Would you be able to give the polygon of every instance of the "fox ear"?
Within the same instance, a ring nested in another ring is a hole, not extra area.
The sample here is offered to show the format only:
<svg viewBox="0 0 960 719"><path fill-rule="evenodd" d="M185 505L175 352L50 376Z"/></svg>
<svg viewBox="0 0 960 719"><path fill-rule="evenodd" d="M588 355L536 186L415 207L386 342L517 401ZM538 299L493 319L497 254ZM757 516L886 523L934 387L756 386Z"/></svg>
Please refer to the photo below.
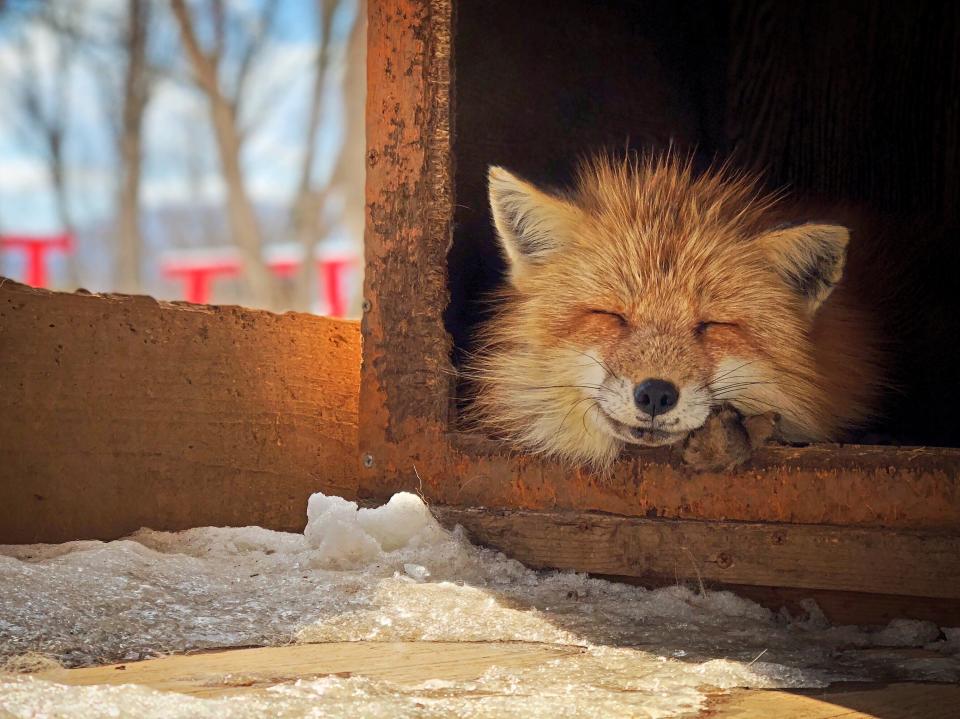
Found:
<svg viewBox="0 0 960 719"><path fill-rule="evenodd" d="M765 253L779 273L804 299L808 311L811 317L828 297L842 277L850 233L846 227L822 224L803 224L771 231L761 237L760 241Z"/></svg>
<svg viewBox="0 0 960 719"><path fill-rule="evenodd" d="M538 189L533 185L518 178L501 167L491 166L488 171L489 197L493 219L509 265L511 282L516 285L519 280L538 264L543 264L556 251L564 245L578 210L569 204Z"/></svg>

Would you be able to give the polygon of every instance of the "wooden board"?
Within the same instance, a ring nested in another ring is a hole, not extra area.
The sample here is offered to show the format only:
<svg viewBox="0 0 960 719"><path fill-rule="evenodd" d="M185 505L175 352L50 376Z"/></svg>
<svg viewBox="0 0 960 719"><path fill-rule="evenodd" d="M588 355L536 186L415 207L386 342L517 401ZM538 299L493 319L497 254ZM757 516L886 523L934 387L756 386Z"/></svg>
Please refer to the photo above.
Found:
<svg viewBox="0 0 960 719"><path fill-rule="evenodd" d="M960 686L928 684L899 683L895 684L865 687L851 685L824 690L795 692L771 691L737 691L714 699L707 711L701 713L701 717L725 719L956 719L960 705Z"/></svg>
<svg viewBox="0 0 960 719"><path fill-rule="evenodd" d="M634 517L798 523L960 532L960 450L949 448L902 448L825 445L809 447L769 446L756 452L752 461L737 472L698 472L677 462L668 448L628 453L607 477L583 469L571 468L516 452L486 440L446 432L428 419L415 434L413 420L404 423L403 440L375 442L370 436L378 427L361 421L361 453L368 451L376 461L360 471L360 496L382 502L395 491L418 489L437 504L505 509L595 511Z"/></svg>
<svg viewBox="0 0 960 719"><path fill-rule="evenodd" d="M361 675L402 684L418 684L431 679L462 681L475 679L492 667L518 668L533 666L581 652L577 647L511 642L337 642L235 650L166 657L138 662L68 670L62 669L36 674L39 678L70 685L119 684L138 684L161 690L208 697L247 692L281 683L330 675Z"/></svg>
<svg viewBox="0 0 960 719"><path fill-rule="evenodd" d="M450 25L452 13L450 0L369 0L368 11L366 138L367 147L364 299L369 302L363 320L365 380L360 392L364 419L361 431L367 438L365 453L373 451L371 467L385 468L374 446L386 437L392 442L428 428L423 420L447 413L450 378L445 374L451 343L438 317L446 303L446 250L451 228L450 105ZM396 382L404 382L412 392L401 396L393 390ZM401 432L398 425L407 420L411 423Z"/></svg>
<svg viewBox="0 0 960 719"><path fill-rule="evenodd" d="M357 324L292 313L280 315L250 309L157 302L147 297L54 293L0 279L0 543L59 542L86 538L113 539L143 526L169 530L208 525L256 525L283 530L302 530L308 494L320 490L351 498L356 492L357 401L360 355Z"/></svg>
<svg viewBox="0 0 960 719"><path fill-rule="evenodd" d="M440 642L351 642L234 650L168 657L132 663L68 670L60 669L37 674L37 678L75 686L133 684L206 698L262 692L271 685L331 675L361 675L405 685L417 685L429 680L468 681L495 667L506 669L531 667L580 652L579 648L515 642L480 642L462 643ZM843 685L824 690L784 691L734 690L728 694L714 694L700 717L720 719L949 719L955 718L960 701L959 686L900 683L888 685Z"/></svg>
<svg viewBox="0 0 960 719"><path fill-rule="evenodd" d="M531 566L569 568L596 574L630 576L653 583L680 579L735 584L914 596L960 600L960 537L944 534L824 526L636 519L582 512L500 511L433 506L431 511L446 525L463 524L473 541L496 548Z"/></svg>

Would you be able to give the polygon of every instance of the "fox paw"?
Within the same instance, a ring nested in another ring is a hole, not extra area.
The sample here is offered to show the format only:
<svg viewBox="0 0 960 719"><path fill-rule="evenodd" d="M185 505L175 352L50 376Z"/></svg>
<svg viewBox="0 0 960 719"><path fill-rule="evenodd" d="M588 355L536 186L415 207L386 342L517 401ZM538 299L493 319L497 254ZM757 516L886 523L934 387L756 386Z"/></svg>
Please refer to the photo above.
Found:
<svg viewBox="0 0 960 719"><path fill-rule="evenodd" d="M776 439L778 417L771 413L744 418L732 407L722 406L714 411L700 428L691 432L679 447L679 453L684 463L698 471L730 471L746 463L750 458L754 449Z"/></svg>

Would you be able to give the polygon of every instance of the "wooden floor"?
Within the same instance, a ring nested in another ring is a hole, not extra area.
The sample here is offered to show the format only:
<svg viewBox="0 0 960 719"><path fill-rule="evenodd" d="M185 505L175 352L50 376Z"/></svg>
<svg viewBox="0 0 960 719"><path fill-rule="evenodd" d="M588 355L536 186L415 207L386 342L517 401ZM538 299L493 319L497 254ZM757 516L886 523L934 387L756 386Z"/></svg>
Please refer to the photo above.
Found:
<svg viewBox="0 0 960 719"><path fill-rule="evenodd" d="M579 648L516 642L342 642L231 650L198 654L173 656L133 663L68 670L61 669L37 674L39 678L74 685L141 683L156 689L208 697L221 696L257 690L280 683L332 675L347 676L359 675L406 684L417 684L430 679L462 681L475 679L492 666L527 667L577 653Z"/></svg>
<svg viewBox="0 0 960 719"><path fill-rule="evenodd" d="M960 715L960 687L954 685L907 683L867 686L850 685L823 690L794 692L745 690L714 698L710 708L700 716L721 719L957 719Z"/></svg>
<svg viewBox="0 0 960 719"><path fill-rule="evenodd" d="M114 684L137 684L206 698L259 691L276 684L329 675L349 676L360 675L413 685L431 679L472 680L493 666L508 668L529 667L579 652L579 648L515 642L465 643L421 642L352 642L229 650L167 657L138 662L72 670L58 669L37 674L39 678L71 685ZM954 719L960 716L960 686L902 683L886 685L850 685L798 692L743 690L711 697L709 708L699 716L719 719Z"/></svg>

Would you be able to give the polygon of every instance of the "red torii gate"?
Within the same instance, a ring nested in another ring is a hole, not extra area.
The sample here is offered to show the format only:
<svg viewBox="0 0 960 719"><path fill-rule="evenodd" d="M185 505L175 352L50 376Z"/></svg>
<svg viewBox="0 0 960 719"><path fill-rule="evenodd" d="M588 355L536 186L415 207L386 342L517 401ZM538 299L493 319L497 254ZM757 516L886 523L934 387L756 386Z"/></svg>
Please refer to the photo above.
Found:
<svg viewBox="0 0 960 719"><path fill-rule="evenodd" d="M18 234L0 235L0 247L18 250L24 253L26 257L27 267L25 283L34 287L43 288L47 286L48 279L47 264L48 255L53 252L58 251L68 254L73 251L73 237L71 233L62 233L51 235L24 235Z"/></svg>
<svg viewBox="0 0 960 719"><path fill-rule="evenodd" d="M213 280L219 276L238 276L242 270L242 264L238 255L231 250L226 253L214 252L210 254L169 256L162 263L163 273L168 277L181 279L185 282L184 295L188 302L208 304ZM53 252L60 251L68 254L73 251L74 241L71 232L49 235L28 235L20 234L0 235L0 247L23 252L26 257L26 284L43 289L48 283L48 257ZM345 272L356 263L358 258L343 254L331 254L314 258L316 269L322 280L322 290L329 314L334 317L343 317L347 311L343 282ZM278 277L292 277L303 259L281 253L267 258L267 266Z"/></svg>
<svg viewBox="0 0 960 719"><path fill-rule="evenodd" d="M240 255L234 248L193 248L167 252L161 263L162 272L167 278L183 280L184 286L184 299L190 303L209 304L213 281L219 277L236 277L242 273L243 265ZM343 281L347 270L358 263L357 257L343 253L322 254L314 258L316 270L322 281L321 287L328 314L333 317L343 317L348 309ZM301 254L288 252L282 247L268 248L265 264L276 277L289 278L294 276L303 260Z"/></svg>

